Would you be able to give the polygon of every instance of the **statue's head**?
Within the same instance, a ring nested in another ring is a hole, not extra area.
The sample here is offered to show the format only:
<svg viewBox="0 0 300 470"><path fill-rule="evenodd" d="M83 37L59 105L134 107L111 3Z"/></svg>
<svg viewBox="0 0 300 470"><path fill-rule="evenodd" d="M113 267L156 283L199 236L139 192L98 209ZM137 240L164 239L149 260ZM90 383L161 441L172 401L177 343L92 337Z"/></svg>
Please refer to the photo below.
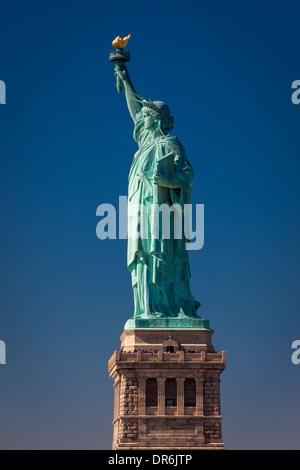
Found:
<svg viewBox="0 0 300 470"><path fill-rule="evenodd" d="M161 132L165 135L173 129L174 122L174 118L170 114L170 110L167 104L161 101L154 101L150 100L148 101L144 99L142 102L142 112L144 117L145 127L147 130L159 128Z"/></svg>

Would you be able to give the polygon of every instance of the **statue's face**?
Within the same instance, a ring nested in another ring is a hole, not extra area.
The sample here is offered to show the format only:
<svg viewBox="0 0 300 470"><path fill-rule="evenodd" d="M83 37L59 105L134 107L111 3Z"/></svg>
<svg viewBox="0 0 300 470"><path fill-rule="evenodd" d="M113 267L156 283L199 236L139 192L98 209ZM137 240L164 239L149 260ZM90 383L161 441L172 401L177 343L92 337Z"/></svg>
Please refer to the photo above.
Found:
<svg viewBox="0 0 300 470"><path fill-rule="evenodd" d="M157 126L157 121L151 111L150 109L149 111L145 109L144 108L142 112L144 123L144 125L145 129L149 130L153 129L154 130Z"/></svg>

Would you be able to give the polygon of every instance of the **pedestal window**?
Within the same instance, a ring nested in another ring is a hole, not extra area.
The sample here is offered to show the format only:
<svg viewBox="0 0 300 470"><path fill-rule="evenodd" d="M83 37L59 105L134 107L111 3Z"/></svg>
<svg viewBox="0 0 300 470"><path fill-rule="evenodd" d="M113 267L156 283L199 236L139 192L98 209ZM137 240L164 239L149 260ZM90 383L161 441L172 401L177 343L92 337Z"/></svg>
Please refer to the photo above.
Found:
<svg viewBox="0 0 300 470"><path fill-rule="evenodd" d="M184 406L187 407L195 407L196 405L196 383L194 379L192 378L187 378L184 383Z"/></svg>

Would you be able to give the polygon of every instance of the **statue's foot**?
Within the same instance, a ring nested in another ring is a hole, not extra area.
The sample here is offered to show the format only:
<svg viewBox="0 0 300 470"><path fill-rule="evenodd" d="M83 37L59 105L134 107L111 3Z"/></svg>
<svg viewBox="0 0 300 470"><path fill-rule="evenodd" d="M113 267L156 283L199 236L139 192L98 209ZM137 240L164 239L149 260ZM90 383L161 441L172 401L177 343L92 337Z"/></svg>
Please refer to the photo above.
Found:
<svg viewBox="0 0 300 470"><path fill-rule="evenodd" d="M141 319L150 319L165 318L165 316L164 314L159 312L152 313L148 312L150 313L144 313L137 316L136 318Z"/></svg>

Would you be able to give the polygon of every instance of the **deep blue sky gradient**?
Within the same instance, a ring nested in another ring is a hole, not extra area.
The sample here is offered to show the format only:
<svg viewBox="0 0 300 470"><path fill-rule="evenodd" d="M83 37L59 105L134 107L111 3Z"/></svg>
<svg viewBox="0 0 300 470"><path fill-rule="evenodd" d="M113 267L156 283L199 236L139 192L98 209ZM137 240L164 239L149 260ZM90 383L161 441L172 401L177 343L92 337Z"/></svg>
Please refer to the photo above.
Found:
<svg viewBox="0 0 300 470"><path fill-rule="evenodd" d="M0 107L1 277L0 314L0 337L7 345L7 366L0 366L0 449L111 449L114 386L107 372L107 360L120 344L119 337L133 309L130 275L126 267L126 240L99 240L96 236L96 207L103 202L117 205L119 195L126 195L128 174L136 145L132 137L133 126L123 96L116 93L113 67L108 58L114 36L133 34L128 47L132 57L129 68L135 86L144 96L168 102L175 119L174 132L184 145L196 175L192 202L205 204L205 244L202 250L190 253L193 294L202 304L199 315L210 320L216 349L228 350L228 365L221 382L224 442L231 449L300 449L299 413L300 366L291 364L291 341L300 338L300 270L299 137L300 107L291 103L291 83L299 78L299 1L170 1L158 2L75 0L13 0L1 3L0 28L1 59L0 77L7 85L7 104Z"/></svg>

